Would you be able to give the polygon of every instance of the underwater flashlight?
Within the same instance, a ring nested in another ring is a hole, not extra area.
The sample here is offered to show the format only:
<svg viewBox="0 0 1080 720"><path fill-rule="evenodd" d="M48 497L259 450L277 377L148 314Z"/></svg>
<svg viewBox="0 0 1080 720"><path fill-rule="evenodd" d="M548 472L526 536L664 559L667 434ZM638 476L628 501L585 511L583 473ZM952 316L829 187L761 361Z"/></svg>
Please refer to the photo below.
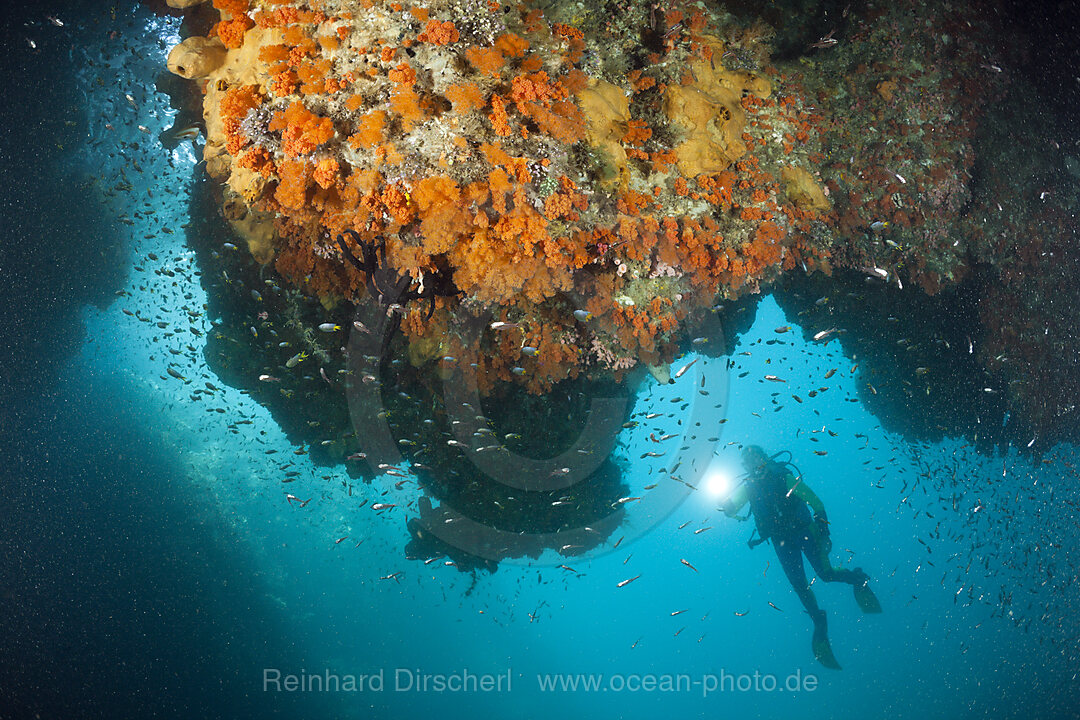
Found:
<svg viewBox="0 0 1080 720"><path fill-rule="evenodd" d="M713 465L707 471L704 480L703 487L708 495L712 498L718 500L723 500L727 498L734 489L733 477L729 470L721 466Z"/></svg>

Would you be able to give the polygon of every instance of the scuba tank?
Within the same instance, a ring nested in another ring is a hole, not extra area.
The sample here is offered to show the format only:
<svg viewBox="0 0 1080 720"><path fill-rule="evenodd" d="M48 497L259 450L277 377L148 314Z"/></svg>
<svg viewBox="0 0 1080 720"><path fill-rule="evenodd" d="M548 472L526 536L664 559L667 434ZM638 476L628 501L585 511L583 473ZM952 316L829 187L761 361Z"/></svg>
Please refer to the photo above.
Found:
<svg viewBox="0 0 1080 720"><path fill-rule="evenodd" d="M783 449L769 457L761 476L748 485L748 497L751 513L755 518L761 541L788 530L803 527L809 523L811 519L804 502L797 497L792 497L793 492L802 478L802 473L792 461L792 452ZM790 472L796 479L795 485L788 489L785 479ZM785 462L777 459L786 453L788 457ZM749 474L743 480L744 484L749 478Z"/></svg>

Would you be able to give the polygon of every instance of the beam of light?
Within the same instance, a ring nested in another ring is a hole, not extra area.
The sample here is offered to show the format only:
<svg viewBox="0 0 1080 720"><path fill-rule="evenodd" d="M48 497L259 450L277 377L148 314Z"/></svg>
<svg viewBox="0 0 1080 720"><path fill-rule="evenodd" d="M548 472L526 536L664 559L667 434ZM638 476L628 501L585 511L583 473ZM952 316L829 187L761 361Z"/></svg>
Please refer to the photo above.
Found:
<svg viewBox="0 0 1080 720"><path fill-rule="evenodd" d="M707 470L704 481L703 486L707 495L714 500L722 500L727 498L734 489L733 476L731 472L723 467L719 467L714 465Z"/></svg>

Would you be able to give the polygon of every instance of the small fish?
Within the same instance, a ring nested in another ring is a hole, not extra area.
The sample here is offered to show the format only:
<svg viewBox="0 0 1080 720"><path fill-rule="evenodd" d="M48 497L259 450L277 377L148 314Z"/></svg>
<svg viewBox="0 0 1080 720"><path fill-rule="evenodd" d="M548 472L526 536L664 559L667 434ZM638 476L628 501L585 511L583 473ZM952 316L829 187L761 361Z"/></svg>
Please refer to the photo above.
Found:
<svg viewBox="0 0 1080 720"><path fill-rule="evenodd" d="M689 568L695 572L699 572L696 567L694 567L691 563L684 559L680 559L680 563Z"/></svg>
<svg viewBox="0 0 1080 720"><path fill-rule="evenodd" d="M30 38L27 38L26 40L29 46L32 50L36 50L37 49L37 45L36 41Z"/></svg>
<svg viewBox="0 0 1080 720"><path fill-rule="evenodd" d="M286 362L286 367L290 369L294 368L309 356L306 352L301 352L296 354L290 358Z"/></svg>
<svg viewBox="0 0 1080 720"><path fill-rule="evenodd" d="M780 334L785 333L791 330L791 325L786 325L775 328L774 332Z"/></svg>
<svg viewBox="0 0 1080 720"><path fill-rule="evenodd" d="M363 333L371 334L371 330L367 328L365 324L358 320L354 320L353 325L354 329Z"/></svg>
<svg viewBox="0 0 1080 720"><path fill-rule="evenodd" d="M700 358L695 358L695 359L678 370L673 377L676 379L679 378L689 370Z"/></svg>
<svg viewBox="0 0 1080 720"><path fill-rule="evenodd" d="M46 19L52 24L57 27L64 27L64 22L57 17L52 15L45 15Z"/></svg>
<svg viewBox="0 0 1080 720"><path fill-rule="evenodd" d="M491 323L489 327L493 330L502 330L519 328L521 327L520 323L515 323L499 321Z"/></svg>
<svg viewBox="0 0 1080 720"><path fill-rule="evenodd" d="M371 509L376 511L380 510L393 508L396 507L396 504L386 503L374 503L371 507Z"/></svg>
<svg viewBox="0 0 1080 720"><path fill-rule="evenodd" d="M520 376L525 374L525 369L519 366L514 366L516 367L511 368L511 372L516 375Z"/></svg>
<svg viewBox="0 0 1080 720"><path fill-rule="evenodd" d="M145 134L150 134L150 131L151 132L149 128L143 125L139 125L138 124L137 129Z"/></svg>
<svg viewBox="0 0 1080 720"><path fill-rule="evenodd" d="M270 375L266 374L262 374L258 376L258 380L262 382L280 382L280 379Z"/></svg>
<svg viewBox="0 0 1080 720"><path fill-rule="evenodd" d="M774 375L765 375L763 379L773 382L785 382L787 381Z"/></svg>
<svg viewBox="0 0 1080 720"><path fill-rule="evenodd" d="M250 291L250 295L253 300L257 302L262 302L263 298L257 290L253 289Z"/></svg>
<svg viewBox="0 0 1080 720"><path fill-rule="evenodd" d="M136 101L132 95L128 93L129 94L125 94L126 101L134 108L138 107L137 106Z"/></svg>
<svg viewBox="0 0 1080 720"><path fill-rule="evenodd" d="M341 330L341 326L333 323L323 323L318 326L318 330L325 333L330 333L335 332Z"/></svg>
<svg viewBox="0 0 1080 720"><path fill-rule="evenodd" d="M620 588L624 587L642 576L639 574L633 577L622 581L617 584L617 587Z"/></svg>
<svg viewBox="0 0 1080 720"><path fill-rule="evenodd" d="M531 357L535 356L539 354L538 348L531 346L523 346L521 349L523 354L527 356Z"/></svg>
<svg viewBox="0 0 1080 720"><path fill-rule="evenodd" d="M704 344L708 342L708 337L694 337L691 342L692 345L699 345Z"/></svg>
<svg viewBox="0 0 1080 720"><path fill-rule="evenodd" d="M870 224L870 229L875 232L880 232L888 228L890 222L886 221L875 221Z"/></svg>
<svg viewBox="0 0 1080 720"><path fill-rule="evenodd" d="M828 379L832 377L836 372L837 370L836 368L832 368L824 375L824 379Z"/></svg>
<svg viewBox="0 0 1080 720"><path fill-rule="evenodd" d="M831 329L820 331L815 334L812 338L814 342L820 342L824 340L839 330L836 328L829 328Z"/></svg>
<svg viewBox="0 0 1080 720"><path fill-rule="evenodd" d="M198 137L202 133L199 127L193 125L180 129L173 133L172 137L176 140L180 141L187 140L192 140Z"/></svg>
<svg viewBox="0 0 1080 720"><path fill-rule="evenodd" d="M590 311L579 309L574 311L573 315L578 321L585 322L591 320L593 315Z"/></svg>

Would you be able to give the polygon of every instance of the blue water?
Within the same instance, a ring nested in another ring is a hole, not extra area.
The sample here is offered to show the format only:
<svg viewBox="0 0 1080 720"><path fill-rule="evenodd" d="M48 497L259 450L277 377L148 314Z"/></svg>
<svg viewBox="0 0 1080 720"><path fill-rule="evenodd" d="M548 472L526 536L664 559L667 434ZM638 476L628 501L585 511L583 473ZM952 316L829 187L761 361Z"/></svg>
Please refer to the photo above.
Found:
<svg viewBox="0 0 1080 720"><path fill-rule="evenodd" d="M703 358L671 387L644 381L633 412L663 414L621 434L618 449L633 496L677 473L697 487L667 516L626 504L632 520L623 543L591 558L543 557L472 577L444 564L405 560L410 494L387 475L347 495L344 467L312 467L255 401L226 385L204 365L199 337L162 338L162 329L123 313L126 308L174 325L206 301L183 235L196 160L189 144L166 152L155 140L175 112L153 87L179 23L128 3L102 8L88 4L7 17L4 28L9 95L0 129L8 193L2 198L0 440L3 459L0 588L6 623L0 639L0 717L421 717L428 716L593 717L1052 718L1077 716L1078 620L1075 448L1060 446L1038 461L1015 452L988 458L956 441L914 446L885 431L857 400L861 378L836 343L807 346L796 331L778 336L775 327L797 323L766 296L732 358ZM737 445L748 441L788 450L830 512L837 563L865 568L886 611L861 616L847 586L815 584L841 672L821 668L810 653L810 626L768 545L747 549L751 528L718 512L710 477L736 475ZM700 436L718 436L712 466L673 470L682 431L676 421L696 413L705 418ZM287 692L265 681L280 675L368 676L364 692ZM455 674L502 677L499 691L418 691L418 675ZM189 400L190 388L164 374L167 361L194 381L223 387L212 402ZM303 475L291 492L314 501L301 509L286 501L278 468L285 455ZM546 675L594 675L599 689L541 689ZM177 272L171 277L140 270L150 252ZM358 507L358 498L402 504L386 514ZM678 414L673 397L688 398L694 407ZM59 29L43 18L55 11L66 23ZM166 354L191 342L201 351ZM799 690L768 689L794 679ZM212 317L193 321L206 335ZM647 434L680 436L653 444Z"/></svg>

